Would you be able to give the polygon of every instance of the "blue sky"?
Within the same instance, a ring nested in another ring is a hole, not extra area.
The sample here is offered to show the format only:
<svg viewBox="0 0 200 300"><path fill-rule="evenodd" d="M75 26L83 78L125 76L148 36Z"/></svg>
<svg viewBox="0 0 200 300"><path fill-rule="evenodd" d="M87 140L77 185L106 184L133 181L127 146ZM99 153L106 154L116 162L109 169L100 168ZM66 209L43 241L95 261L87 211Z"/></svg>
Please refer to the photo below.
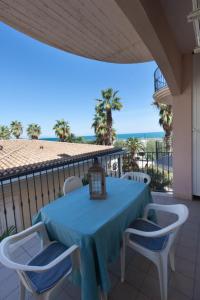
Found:
<svg viewBox="0 0 200 300"><path fill-rule="evenodd" d="M16 119L21 121L25 127L32 122L40 124L42 128L42 136L54 136L52 128L57 119L63 118L69 121L72 132L78 135L85 135L94 134L91 125L94 113L95 99L99 97L101 90L110 87L118 90L124 106L122 111L113 113L114 121L114 125L118 133L161 131L158 121L158 113L155 107L151 106L152 101L153 87L153 73L156 67L154 62L139 64L135 64L123 65L100 62L84 58L64 52L41 43L0 23L0 38L1 42L0 55L0 124L9 125L11 121Z"/></svg>

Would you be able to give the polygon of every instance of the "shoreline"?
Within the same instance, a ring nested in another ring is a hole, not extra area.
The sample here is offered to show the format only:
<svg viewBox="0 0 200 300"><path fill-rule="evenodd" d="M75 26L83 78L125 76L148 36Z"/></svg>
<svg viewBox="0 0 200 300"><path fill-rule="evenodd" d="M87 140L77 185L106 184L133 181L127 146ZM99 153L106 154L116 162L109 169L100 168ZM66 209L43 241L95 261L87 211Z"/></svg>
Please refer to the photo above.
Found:
<svg viewBox="0 0 200 300"><path fill-rule="evenodd" d="M116 139L116 141L125 141L129 138L137 138L141 140L147 141L148 140L162 140L164 136L164 132L150 132L148 133L133 133L121 134L117 134ZM83 136L85 135L81 136L88 142L91 142L95 140L95 136L91 135L89 135ZM38 139L41 140L56 141L60 140L56 137L42 137Z"/></svg>

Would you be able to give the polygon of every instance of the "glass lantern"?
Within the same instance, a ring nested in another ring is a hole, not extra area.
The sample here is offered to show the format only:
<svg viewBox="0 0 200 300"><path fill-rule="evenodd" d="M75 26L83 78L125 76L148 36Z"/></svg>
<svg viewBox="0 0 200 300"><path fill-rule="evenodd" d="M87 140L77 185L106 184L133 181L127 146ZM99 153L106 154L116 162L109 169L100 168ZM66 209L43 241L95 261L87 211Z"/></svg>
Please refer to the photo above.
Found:
<svg viewBox="0 0 200 300"><path fill-rule="evenodd" d="M99 165L97 157L96 159L95 157L93 166L89 168L88 173L89 185L90 199L106 199L106 191L105 176L105 172L103 168Z"/></svg>

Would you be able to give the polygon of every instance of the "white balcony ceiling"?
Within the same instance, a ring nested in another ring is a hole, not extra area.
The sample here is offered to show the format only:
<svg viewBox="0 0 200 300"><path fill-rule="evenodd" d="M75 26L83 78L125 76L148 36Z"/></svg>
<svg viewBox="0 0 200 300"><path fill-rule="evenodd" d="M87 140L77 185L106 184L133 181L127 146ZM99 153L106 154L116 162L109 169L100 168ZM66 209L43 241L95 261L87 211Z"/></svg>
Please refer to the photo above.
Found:
<svg viewBox="0 0 200 300"><path fill-rule="evenodd" d="M82 56L102 61L121 63L129 63L142 62L152 60L152 56L130 22L114 0L36 0L32 1L28 0L0 0L0 19L7 24L24 33L40 41L60 49Z"/></svg>

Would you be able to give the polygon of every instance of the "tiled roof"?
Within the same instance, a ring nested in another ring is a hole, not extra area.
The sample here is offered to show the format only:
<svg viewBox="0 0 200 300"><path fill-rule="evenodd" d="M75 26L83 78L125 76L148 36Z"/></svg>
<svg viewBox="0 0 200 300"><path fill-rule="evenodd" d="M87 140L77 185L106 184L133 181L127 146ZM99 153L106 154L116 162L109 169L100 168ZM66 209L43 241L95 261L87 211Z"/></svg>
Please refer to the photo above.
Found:
<svg viewBox="0 0 200 300"><path fill-rule="evenodd" d="M40 140L0 140L0 177L10 174L16 173L16 170L30 169L30 167L44 166L57 162L61 161L95 153L108 152L113 150L113 146L104 146L88 144L83 144L60 142L56 142Z"/></svg>

